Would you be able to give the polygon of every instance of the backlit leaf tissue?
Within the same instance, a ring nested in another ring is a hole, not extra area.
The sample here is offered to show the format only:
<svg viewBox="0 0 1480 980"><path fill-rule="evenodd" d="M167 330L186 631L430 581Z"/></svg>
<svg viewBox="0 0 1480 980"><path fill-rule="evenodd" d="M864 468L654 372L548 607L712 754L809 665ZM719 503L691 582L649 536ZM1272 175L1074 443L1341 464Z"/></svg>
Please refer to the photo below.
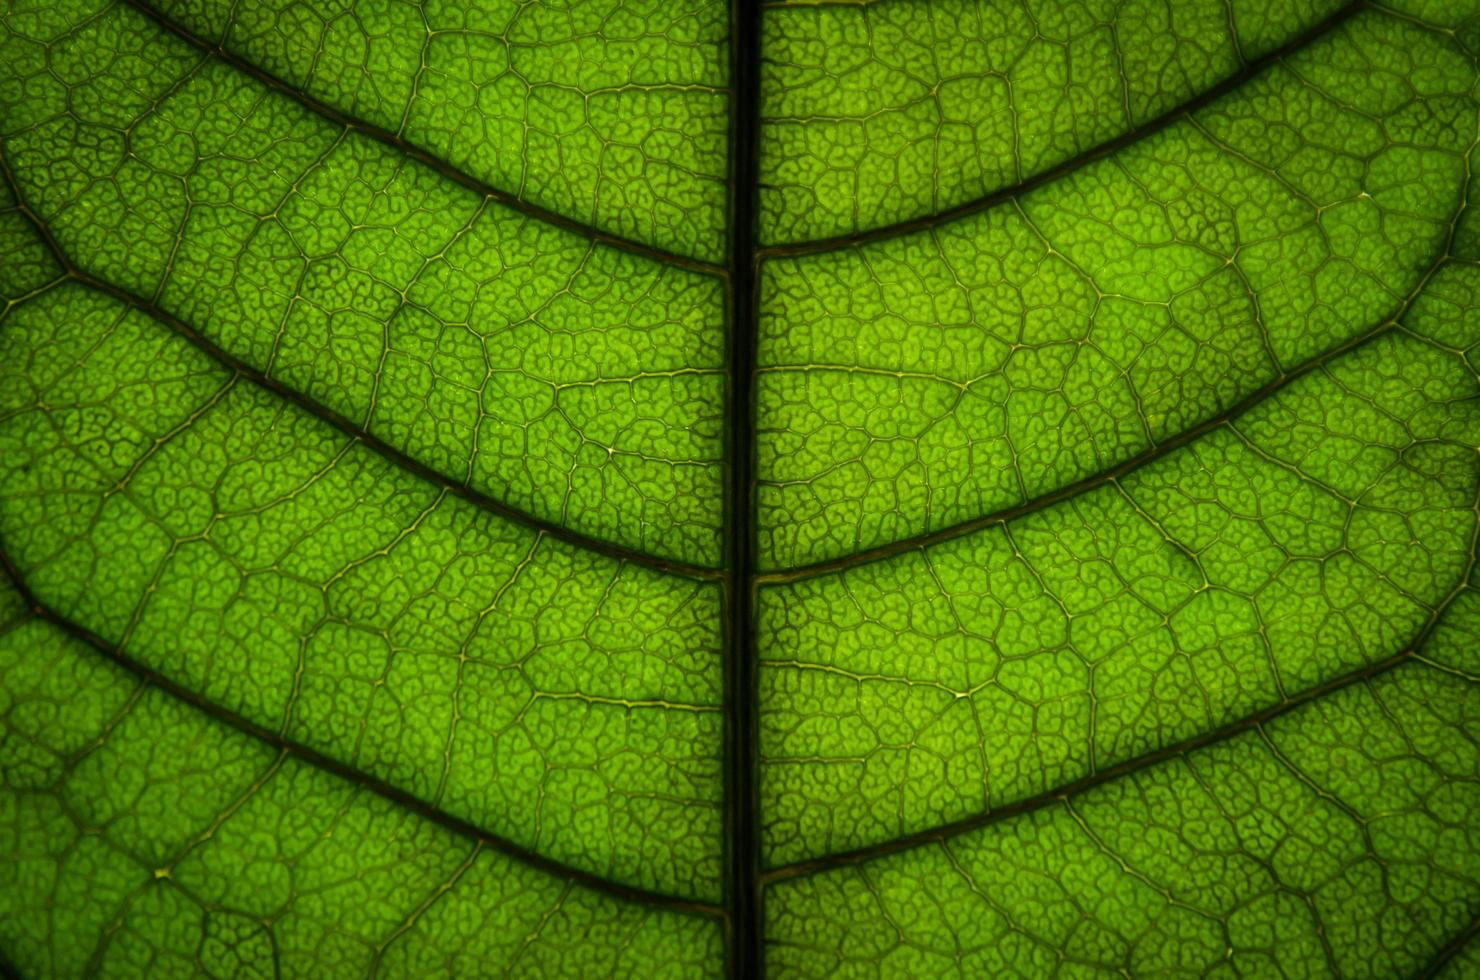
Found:
<svg viewBox="0 0 1480 980"><path fill-rule="evenodd" d="M1480 4L1454 0L0 0L0 972L25 978L922 977L1480 978L1480 182Z"/></svg>

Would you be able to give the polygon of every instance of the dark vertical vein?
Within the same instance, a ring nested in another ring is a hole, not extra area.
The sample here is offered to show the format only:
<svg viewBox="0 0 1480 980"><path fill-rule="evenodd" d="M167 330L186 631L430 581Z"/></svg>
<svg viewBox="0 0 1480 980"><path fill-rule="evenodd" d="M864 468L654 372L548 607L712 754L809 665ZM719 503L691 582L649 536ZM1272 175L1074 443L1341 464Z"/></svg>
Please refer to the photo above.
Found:
<svg viewBox="0 0 1480 980"><path fill-rule="evenodd" d="M758 169L761 0L731 0L730 88L731 92L728 313L727 471L725 568L726 580L725 704L726 708L726 850L728 921L728 975L739 980L762 975L759 907L757 797L757 688L754 621L754 480L755 448L753 387L756 335Z"/></svg>

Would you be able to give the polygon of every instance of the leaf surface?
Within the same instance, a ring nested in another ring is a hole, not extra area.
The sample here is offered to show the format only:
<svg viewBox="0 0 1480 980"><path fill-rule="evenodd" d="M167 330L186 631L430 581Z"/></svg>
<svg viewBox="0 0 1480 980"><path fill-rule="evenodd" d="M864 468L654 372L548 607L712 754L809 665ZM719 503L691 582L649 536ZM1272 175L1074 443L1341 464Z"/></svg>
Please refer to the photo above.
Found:
<svg viewBox="0 0 1480 980"><path fill-rule="evenodd" d="M1480 228L1472 202L1480 119L1480 11L1456 2L1046 4L983 0L497 3L15 1L0 18L0 965L22 976L1447 976L1473 974L1480 926L1480 390Z"/></svg>

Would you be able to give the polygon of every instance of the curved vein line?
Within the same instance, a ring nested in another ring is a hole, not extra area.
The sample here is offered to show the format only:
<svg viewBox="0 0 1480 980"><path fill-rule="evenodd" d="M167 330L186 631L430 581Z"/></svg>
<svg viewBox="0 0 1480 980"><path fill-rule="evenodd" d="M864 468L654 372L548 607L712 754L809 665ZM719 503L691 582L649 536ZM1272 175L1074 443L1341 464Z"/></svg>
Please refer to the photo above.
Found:
<svg viewBox="0 0 1480 980"><path fill-rule="evenodd" d="M1375 678L1411 660L1411 651L1406 649L1398 654L1347 673L1245 717L1195 736L1137 756L1068 783L958 820L875 844L776 867L763 873L762 877L766 884L861 863L928 844L943 843L959 835L1060 803L1107 783L1253 730L1296 708L1357 683Z"/></svg>
<svg viewBox="0 0 1480 980"><path fill-rule="evenodd" d="M762 873L761 880L765 884L857 864L924 845L945 842L957 836L1066 801L1103 784L1133 774L1256 729L1293 710L1355 684L1371 680L1405 664L1418 662L1418 655L1452 601L1465 590L1474 567L1476 534L1480 529L1480 504L1477 508L1468 564L1456 585L1435 608L1410 643L1400 652L1323 682L1251 714L1208 731L1131 758L1068 783L965 818L875 844L773 868Z"/></svg>
<svg viewBox="0 0 1480 980"><path fill-rule="evenodd" d="M99 292L140 311L171 330L226 369L250 381L333 428L400 469L461 498L477 508L581 549L661 572L696 580L718 580L724 576L722 571L674 559L665 558L577 532L555 522L527 512L455 480L390 445L350 419L259 370L214 343L191 326L148 299L100 279L77 266L64 251L44 223L26 203L4 157L0 155L0 175L18 201L17 209L29 219L45 246L64 271L66 278Z"/></svg>
<svg viewBox="0 0 1480 980"><path fill-rule="evenodd" d="M142 0L119 0L122 4L134 10L164 30L319 116L394 149L469 190L538 221L575 233L598 243L665 264L720 278L726 278L730 272L725 266L687 256L612 233L534 204L469 174L391 131L343 112L290 85L276 76L216 43L204 38Z"/></svg>
<svg viewBox="0 0 1480 980"><path fill-rule="evenodd" d="M808 241L767 246L758 250L757 256L785 258L804 256L880 241L935 227L988 209L1067 176L1088 165L1109 156L1155 134L1230 93L1275 64L1293 55L1327 35L1370 5L1368 0L1353 0L1308 30L1279 47L1244 65L1240 70L1155 118L1136 126L1113 138L1098 144L1028 178L941 211L869 229Z"/></svg>
<svg viewBox="0 0 1480 980"><path fill-rule="evenodd" d="M1392 331L1397 321L1390 319L1372 329L1307 361L1273 380L1223 411L1111 467L1023 502L943 528L843 556L789 569L763 573L755 577L760 584L785 584L856 567L965 536L988 527L1004 524L1073 498L1101 486L1105 486L1229 423L1300 378Z"/></svg>
<svg viewBox="0 0 1480 980"><path fill-rule="evenodd" d="M115 665L142 681L218 722L312 766L369 791L433 823L538 870L618 898L688 914L724 919L725 913L720 906L620 883L547 857L486 830L425 801L400 788L265 727L172 681L167 676L131 657L116 645L47 606L31 592L7 552L0 546L0 565L33 615L88 646Z"/></svg>
<svg viewBox="0 0 1480 980"><path fill-rule="evenodd" d="M1132 456L1118 464L1022 502L942 528L836 558L787 569L758 574L754 580L759 584L785 584L855 567L950 540L990 527L1004 524L1111 483L1233 421L1299 379L1397 329L1400 321L1440 268L1450 260L1455 230L1468 202L1462 201L1450 220L1442 250L1391 314L1371 329L1317 355L1280 375L1220 412Z"/></svg>
<svg viewBox="0 0 1480 980"><path fill-rule="evenodd" d="M468 501L477 508L579 548L677 576L701 580L719 579L722 572L687 562L664 558L574 531L558 523L521 510L451 478L397 449L341 414L257 370L213 343L187 324L143 298L74 268L70 278L88 287L104 293L143 312L170 329L223 366L336 429L396 467Z"/></svg>
<svg viewBox="0 0 1480 980"><path fill-rule="evenodd" d="M1287 699L1209 731L1132 758L1046 791L958 820L863 847L785 865L762 872L761 879L766 884L864 862L930 844L940 844L971 830L976 830L1062 802L1117 779L1238 736L1323 697L1363 681L1368 681L1416 660L1416 650L1427 635L1427 627L1422 638L1403 651L1302 691Z"/></svg>

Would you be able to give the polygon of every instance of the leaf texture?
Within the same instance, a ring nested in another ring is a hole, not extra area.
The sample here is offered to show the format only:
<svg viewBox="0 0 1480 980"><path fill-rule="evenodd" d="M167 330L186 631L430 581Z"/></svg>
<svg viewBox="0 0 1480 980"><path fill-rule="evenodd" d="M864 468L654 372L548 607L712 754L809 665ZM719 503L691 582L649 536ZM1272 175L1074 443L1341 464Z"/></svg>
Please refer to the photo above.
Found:
<svg viewBox="0 0 1480 980"><path fill-rule="evenodd" d="M837 976L1470 977L1480 964L1480 223L1474 207L1480 126L1480 8L1466 2L867 0L672 2L0 0L0 967L23 977Z"/></svg>

